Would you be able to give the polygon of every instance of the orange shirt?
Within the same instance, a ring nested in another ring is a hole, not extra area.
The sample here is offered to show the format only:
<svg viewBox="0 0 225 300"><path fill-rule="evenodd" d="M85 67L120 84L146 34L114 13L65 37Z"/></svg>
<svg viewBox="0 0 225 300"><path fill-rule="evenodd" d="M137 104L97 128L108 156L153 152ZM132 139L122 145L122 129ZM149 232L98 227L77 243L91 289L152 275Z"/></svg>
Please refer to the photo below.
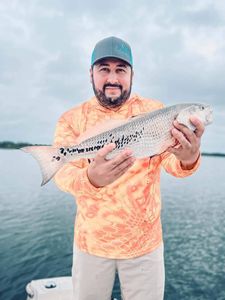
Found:
<svg viewBox="0 0 225 300"><path fill-rule="evenodd" d="M88 159L81 159L67 164L55 175L55 181L59 188L66 192L70 193L76 198L77 210L75 225L75 242L77 247L81 250L90 254L104 257L121 259L136 257L150 252L157 248L162 241L162 230L160 216L161 205L160 192L160 173L161 165L169 173L177 177L184 177L190 175L198 168L200 159L199 158L192 170L183 170L180 163L173 154L165 153L151 158L137 159L134 164L127 172L114 182L102 188L96 188L89 181L87 175ZM123 119L164 107L161 102L142 98L138 95L134 95L119 109L115 111L107 109L99 105L95 97L77 107L70 110L62 115L57 124L54 144L58 146L65 145L74 145L80 134L98 123L110 118Z"/></svg>

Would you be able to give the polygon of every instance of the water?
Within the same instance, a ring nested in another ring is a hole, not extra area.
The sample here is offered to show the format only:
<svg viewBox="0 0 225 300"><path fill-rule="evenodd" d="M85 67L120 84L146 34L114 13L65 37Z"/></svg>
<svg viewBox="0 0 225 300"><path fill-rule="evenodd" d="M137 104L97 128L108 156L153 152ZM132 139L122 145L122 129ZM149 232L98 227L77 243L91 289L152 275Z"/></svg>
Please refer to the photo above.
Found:
<svg viewBox="0 0 225 300"><path fill-rule="evenodd" d="M76 208L73 198L69 194L61 193L52 182L40 189L39 184L41 180L39 170L35 161L30 157L20 151L10 150L0 150L0 287L0 300L26 300L25 286L30 280L50 277L67 276L71 274L73 234L73 225ZM165 251L166 279L165 300L225 300L225 236L224 232L225 224L225 183L224 179L225 159L214 157L203 157L201 169L191 177L183 179L178 179L166 174L162 173L162 195L163 203L162 216L164 233ZM113 296L120 298L118 278L114 284Z"/></svg>

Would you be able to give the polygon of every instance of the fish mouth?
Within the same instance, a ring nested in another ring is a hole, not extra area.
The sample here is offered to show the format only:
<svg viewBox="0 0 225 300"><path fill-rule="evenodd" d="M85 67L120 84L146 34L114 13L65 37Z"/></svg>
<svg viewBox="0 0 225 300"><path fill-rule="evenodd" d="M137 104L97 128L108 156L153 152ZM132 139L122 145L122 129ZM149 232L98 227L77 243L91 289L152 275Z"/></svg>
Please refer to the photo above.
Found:
<svg viewBox="0 0 225 300"><path fill-rule="evenodd" d="M211 114L209 117L208 115L206 119L208 124L211 124L213 121L213 116Z"/></svg>
<svg viewBox="0 0 225 300"><path fill-rule="evenodd" d="M208 110L209 108L208 113L206 117L207 124L211 124L213 121L213 109L210 107L209 106Z"/></svg>

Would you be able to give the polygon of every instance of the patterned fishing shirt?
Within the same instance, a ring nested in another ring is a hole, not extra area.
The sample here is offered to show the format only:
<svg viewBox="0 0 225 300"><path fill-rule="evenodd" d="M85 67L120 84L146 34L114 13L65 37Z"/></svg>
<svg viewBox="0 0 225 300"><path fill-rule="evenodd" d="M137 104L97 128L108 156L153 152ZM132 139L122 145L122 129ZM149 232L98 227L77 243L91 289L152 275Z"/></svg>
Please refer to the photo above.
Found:
<svg viewBox="0 0 225 300"><path fill-rule="evenodd" d="M76 246L81 250L87 253L103 257L119 259L131 258L143 255L152 251L158 247L162 241L162 229L160 215L161 207L160 184L160 171L162 166L169 173L177 177L183 177L191 175L198 168L200 161L200 157L194 166L191 170L184 170L179 162L173 154L166 152L163 154L149 158L137 159L134 164L127 172L114 182L102 188L97 188L91 184L87 176L87 170L89 163L87 159L80 159L66 164L55 176L55 182L60 189L71 194L75 197L77 208L74 233ZM137 95L133 95L123 106L116 111L105 108L100 105L95 97L63 114L57 124L54 142L55 146L60 146L64 145L69 146L76 144L76 139L84 132L99 123L109 119L126 119L132 116L162 108L163 104L159 101L143 98Z"/></svg>

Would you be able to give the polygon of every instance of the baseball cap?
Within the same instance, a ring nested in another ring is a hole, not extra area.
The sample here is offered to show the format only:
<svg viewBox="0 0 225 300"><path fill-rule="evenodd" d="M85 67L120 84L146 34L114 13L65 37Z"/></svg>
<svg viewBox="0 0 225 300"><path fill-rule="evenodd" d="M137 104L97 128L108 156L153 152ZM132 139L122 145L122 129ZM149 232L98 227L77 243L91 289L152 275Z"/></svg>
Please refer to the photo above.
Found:
<svg viewBox="0 0 225 300"><path fill-rule="evenodd" d="M101 59L108 58L117 58L122 60L129 64L132 68L133 62L131 48L128 43L121 39L113 36L111 37L105 38L101 40L96 44L94 49L92 53L91 62L91 66L92 66L98 61Z"/></svg>

